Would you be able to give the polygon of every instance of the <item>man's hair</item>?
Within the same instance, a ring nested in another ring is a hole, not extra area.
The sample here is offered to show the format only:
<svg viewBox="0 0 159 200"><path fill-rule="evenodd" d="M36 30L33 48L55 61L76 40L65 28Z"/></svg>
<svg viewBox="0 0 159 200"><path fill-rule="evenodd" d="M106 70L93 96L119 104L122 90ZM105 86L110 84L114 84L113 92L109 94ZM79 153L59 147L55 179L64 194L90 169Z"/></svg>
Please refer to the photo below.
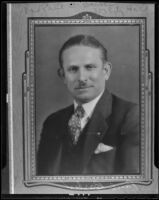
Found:
<svg viewBox="0 0 159 200"><path fill-rule="evenodd" d="M107 50L97 39L92 36L88 35L78 35L74 36L70 38L64 43L59 52L59 59L60 67L63 68L63 64L62 55L65 50L73 46L79 45L91 47L97 48L101 50L101 54L103 62L106 62L107 60Z"/></svg>

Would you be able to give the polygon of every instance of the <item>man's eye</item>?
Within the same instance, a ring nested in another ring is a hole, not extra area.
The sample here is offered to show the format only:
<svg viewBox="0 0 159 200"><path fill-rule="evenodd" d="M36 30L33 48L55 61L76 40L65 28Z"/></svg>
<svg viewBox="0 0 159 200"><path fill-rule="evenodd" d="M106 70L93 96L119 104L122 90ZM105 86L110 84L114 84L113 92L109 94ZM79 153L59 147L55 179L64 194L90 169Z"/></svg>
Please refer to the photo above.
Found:
<svg viewBox="0 0 159 200"><path fill-rule="evenodd" d="M78 68L79 67L72 66L74 67L70 67L69 70L71 72L77 72Z"/></svg>
<svg viewBox="0 0 159 200"><path fill-rule="evenodd" d="M86 69L91 70L95 68L95 66L93 65L86 65Z"/></svg>

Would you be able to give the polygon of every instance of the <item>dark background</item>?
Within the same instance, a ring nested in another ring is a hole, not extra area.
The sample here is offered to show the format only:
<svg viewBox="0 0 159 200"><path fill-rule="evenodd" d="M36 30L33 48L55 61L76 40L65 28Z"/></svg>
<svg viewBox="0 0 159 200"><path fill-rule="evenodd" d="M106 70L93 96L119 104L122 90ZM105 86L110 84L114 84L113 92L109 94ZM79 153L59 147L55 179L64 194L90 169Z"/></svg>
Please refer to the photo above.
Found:
<svg viewBox="0 0 159 200"><path fill-rule="evenodd" d="M1 38L1 72L1 162L1 170L2 168L1 173L2 180L1 178L2 184L1 189L1 194L9 193L8 184L9 186L8 170L5 169L8 168L8 158L7 160L8 154L8 139L7 118L7 113L8 113L6 100L7 86L7 33L6 29L7 30L6 26L7 22L6 17L7 19L6 8L6 1L1 4ZM158 141L159 137L158 136L159 130L158 128L159 108L158 104L159 100L158 96L159 90L159 73L158 64L159 64L158 60L159 50L158 52L159 42L158 36L159 34L159 25L158 21L159 17L159 4L157 3L156 2L155 11L156 15L155 16L155 78L154 76L155 82L155 94L154 98L155 102L155 150L154 148L155 154L155 163L156 167L159 167L159 154ZM26 196L29 198L29 197L33 199L37 198L42 199L48 199L53 198L53 195L38 195L40 196L35 195L6 195L1 198L9 199L13 198L18 199L26 199ZM143 195L130 195L130 197L127 193L126 195L116 195L116 197L124 199L132 199L134 198L139 199L157 199L157 195L147 195L149 194ZM103 194L103 198L114 199L114 195L104 195ZM96 198L98 196L102 199L102 195L92 195L89 197ZM155 2L157 1L148 1L150 3ZM71 196L67 197L71 199ZM72 196L73 199L76 196ZM62 195L59 196L62 198ZM147 1L142 1L145 2ZM66 194L65 197L66 199Z"/></svg>
<svg viewBox="0 0 159 200"><path fill-rule="evenodd" d="M94 26L83 26L79 25L67 26L61 26L54 25L50 26L46 26L36 26L35 31L35 62L36 108L36 125L37 141L39 141L39 135L41 131L42 125L47 116L52 113L72 103L72 99L67 90L61 79L57 76L57 70L59 67L58 58L58 54L61 47L64 42L70 37L77 34L89 34L95 37L107 48L108 52L108 59L112 64L112 73L108 82L107 81L107 86L110 90L110 91L123 98L130 101L134 102L139 103L139 26L121 25L114 25Z"/></svg>

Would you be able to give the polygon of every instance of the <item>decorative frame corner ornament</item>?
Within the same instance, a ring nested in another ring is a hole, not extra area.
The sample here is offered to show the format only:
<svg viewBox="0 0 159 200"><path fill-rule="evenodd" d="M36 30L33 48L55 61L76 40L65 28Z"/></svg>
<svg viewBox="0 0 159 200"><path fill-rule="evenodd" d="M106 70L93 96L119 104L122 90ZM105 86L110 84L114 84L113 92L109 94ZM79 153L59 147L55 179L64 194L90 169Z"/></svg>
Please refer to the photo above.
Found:
<svg viewBox="0 0 159 200"><path fill-rule="evenodd" d="M152 181L152 155L151 148L146 147L152 147L152 110L152 83L153 75L150 70L149 61L149 51L146 45L146 26L147 22L146 18L108 18L89 12L83 12L71 17L65 18L28 18L28 29L29 47L25 54L26 62L26 70L23 74L23 100L24 122L24 158L25 162L24 167L24 183L27 187L44 185L55 186L69 189L82 190L107 189L128 184L138 184L149 185ZM75 25L105 25L105 26L109 25L133 26L131 25L139 26L139 43L140 58L139 62L140 70L139 68L140 86L140 128L141 138L140 159L141 169L139 174L134 174L130 175L126 174L122 175L108 175L78 176L36 176L36 159L35 136L35 66L35 59L34 54L35 48L34 44L35 36L35 29L37 25L44 26L50 25L52 26L56 25L60 26L65 24L66 25L72 24Z"/></svg>

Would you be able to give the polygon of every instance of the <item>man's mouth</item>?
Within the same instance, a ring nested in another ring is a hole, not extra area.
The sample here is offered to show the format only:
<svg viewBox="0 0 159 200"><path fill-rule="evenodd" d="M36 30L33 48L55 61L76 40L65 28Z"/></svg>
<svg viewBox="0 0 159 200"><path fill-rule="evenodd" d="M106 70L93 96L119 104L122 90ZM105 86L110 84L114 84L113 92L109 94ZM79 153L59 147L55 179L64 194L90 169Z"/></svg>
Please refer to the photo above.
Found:
<svg viewBox="0 0 159 200"><path fill-rule="evenodd" d="M93 86L81 86L79 87L74 88L78 90L79 90L91 88Z"/></svg>

